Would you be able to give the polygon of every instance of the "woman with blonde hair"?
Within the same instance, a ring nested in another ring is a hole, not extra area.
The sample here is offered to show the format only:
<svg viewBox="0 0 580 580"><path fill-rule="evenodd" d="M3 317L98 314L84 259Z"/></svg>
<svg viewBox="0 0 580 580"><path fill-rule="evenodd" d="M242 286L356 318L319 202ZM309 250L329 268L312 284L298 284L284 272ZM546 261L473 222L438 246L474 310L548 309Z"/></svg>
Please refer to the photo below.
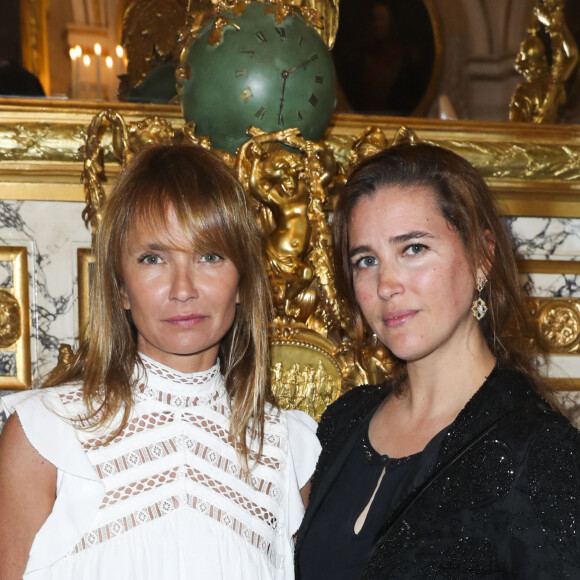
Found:
<svg viewBox="0 0 580 580"><path fill-rule="evenodd" d="M313 420L299 411L285 412L275 407L270 390L267 327L270 308L269 290L259 232L243 191L232 172L216 155L197 146L153 146L137 154L120 176L106 204L96 237L96 259L89 325L70 368L51 378L47 388L3 398L9 417L0 440L0 577L35 579L121 578L156 579L203 578L292 579L292 538L303 514L303 499L318 452Z"/></svg>
<svg viewBox="0 0 580 580"><path fill-rule="evenodd" d="M398 362L396 377L380 385L367 385L349 391L325 411L317 430L323 449L313 478L308 508L297 538L297 577L303 580L340 579L580 578L580 433L540 395L545 389L537 368L530 324L510 239L487 185L472 165L451 151L428 144L400 144L363 160L349 177L337 203L333 221L337 283L354 316L359 346L365 336L365 323Z"/></svg>

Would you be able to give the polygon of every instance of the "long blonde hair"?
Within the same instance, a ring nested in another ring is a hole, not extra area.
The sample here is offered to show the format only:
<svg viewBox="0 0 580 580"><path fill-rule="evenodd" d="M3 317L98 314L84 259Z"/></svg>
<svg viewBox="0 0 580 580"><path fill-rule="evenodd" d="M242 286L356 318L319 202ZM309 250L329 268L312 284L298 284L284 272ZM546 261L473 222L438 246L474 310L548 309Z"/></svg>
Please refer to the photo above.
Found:
<svg viewBox="0 0 580 580"><path fill-rule="evenodd" d="M89 322L71 366L65 371L51 376L44 386L51 386L81 380L90 426L105 425L121 412L122 418L118 432L126 426L133 406L135 364L142 364L137 349L137 331L128 312L123 308L122 295L123 282L121 260L128 235L136 224L165 232L171 237L167 222L168 209L172 209L195 250L202 253L217 252L231 260L239 272L239 300L233 324L220 343L219 357L231 406L230 437L247 469L251 440L257 441L261 452L263 441L265 403L272 403L267 332L271 303L260 232L243 190L230 168L212 152L190 145L151 146L140 152L122 172L107 201L95 240L95 265Z"/></svg>

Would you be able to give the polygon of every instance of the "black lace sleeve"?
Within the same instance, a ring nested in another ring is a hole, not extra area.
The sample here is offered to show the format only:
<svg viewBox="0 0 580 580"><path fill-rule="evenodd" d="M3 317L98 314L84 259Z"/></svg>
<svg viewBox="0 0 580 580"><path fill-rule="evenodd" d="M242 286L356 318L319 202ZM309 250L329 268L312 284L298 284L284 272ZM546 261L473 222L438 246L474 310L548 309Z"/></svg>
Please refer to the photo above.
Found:
<svg viewBox="0 0 580 580"><path fill-rule="evenodd" d="M580 433L563 418L555 415L539 428L532 438L519 480L516 484L517 492L513 504L510 549L513 570L517 570L517 577L529 579L552 578L580 578Z"/></svg>

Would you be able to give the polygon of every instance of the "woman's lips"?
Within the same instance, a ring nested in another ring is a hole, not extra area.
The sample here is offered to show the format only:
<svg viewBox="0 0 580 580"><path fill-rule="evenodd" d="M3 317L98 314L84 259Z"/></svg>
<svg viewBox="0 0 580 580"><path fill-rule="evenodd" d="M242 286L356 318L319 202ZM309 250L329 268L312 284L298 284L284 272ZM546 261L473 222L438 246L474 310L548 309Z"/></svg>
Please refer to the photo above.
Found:
<svg viewBox="0 0 580 580"><path fill-rule="evenodd" d="M198 324L207 318L206 316L199 314L192 314L188 315L181 315L172 317L164 320L164 321L177 326L184 327L192 327Z"/></svg>
<svg viewBox="0 0 580 580"><path fill-rule="evenodd" d="M402 326L416 315L418 311L416 310L400 310L388 314L388 315L383 316L383 323L389 328L394 328Z"/></svg>

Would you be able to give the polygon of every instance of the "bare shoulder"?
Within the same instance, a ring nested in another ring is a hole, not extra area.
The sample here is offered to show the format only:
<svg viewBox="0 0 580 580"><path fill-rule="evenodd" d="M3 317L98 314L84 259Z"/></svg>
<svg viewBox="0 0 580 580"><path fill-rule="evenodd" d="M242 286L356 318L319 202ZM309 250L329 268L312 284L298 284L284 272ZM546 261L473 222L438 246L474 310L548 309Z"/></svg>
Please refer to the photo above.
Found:
<svg viewBox="0 0 580 580"><path fill-rule="evenodd" d="M36 451L27 438L25 434L17 414L13 414L8 419L0 436L0 473L12 472L17 475L24 470L31 469L37 471L36 475L54 475L56 478L56 468Z"/></svg>
<svg viewBox="0 0 580 580"><path fill-rule="evenodd" d="M15 413L9 417L0 437L0 504L2 508L2 518L0 518L0 579L5 580L22 577L34 537L52 510L56 496L56 467L41 456L27 439L18 417Z"/></svg>

